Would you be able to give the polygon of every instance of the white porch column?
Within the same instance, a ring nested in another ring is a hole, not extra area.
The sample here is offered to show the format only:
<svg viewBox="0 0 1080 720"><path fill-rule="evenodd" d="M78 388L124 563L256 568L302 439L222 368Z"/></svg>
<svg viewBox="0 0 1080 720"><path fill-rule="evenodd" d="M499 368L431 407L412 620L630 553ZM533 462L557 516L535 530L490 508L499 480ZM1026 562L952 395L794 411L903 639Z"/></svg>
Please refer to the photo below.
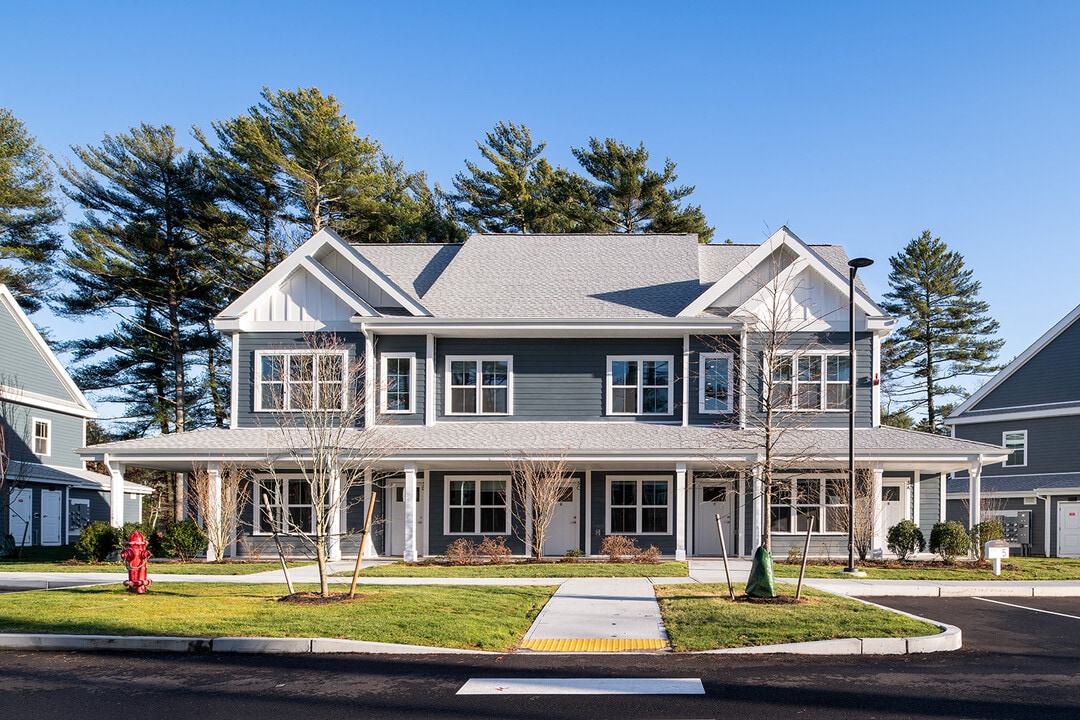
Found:
<svg viewBox="0 0 1080 720"><path fill-rule="evenodd" d="M405 478L404 495L404 548L403 559L407 562L415 562L418 556L416 538L417 523L416 512L417 486L417 476L415 463L405 464L404 471Z"/></svg>
<svg viewBox="0 0 1080 720"><path fill-rule="evenodd" d="M981 463L973 463L969 470L969 530L981 522L981 473L982 467Z"/></svg>
<svg viewBox="0 0 1080 720"><path fill-rule="evenodd" d="M364 516L366 521L368 509L373 501L373 479L371 469L365 469L363 502ZM364 545L359 550L363 555L364 558L377 558L379 555L374 546L373 538L369 536L365 540ZM389 507L388 498L384 492L384 508Z"/></svg>
<svg viewBox="0 0 1080 720"><path fill-rule="evenodd" d="M592 556L592 538L593 534L592 527L592 473L591 469L586 469L585 473L584 488L584 494L585 500L584 504L585 512L584 518L585 528L584 554L587 556Z"/></svg>
<svg viewBox="0 0 1080 720"><path fill-rule="evenodd" d="M336 509L329 518L328 559L332 561L341 560L341 509L345 507L345 500L341 496L341 467L336 465L331 468L329 490L331 507Z"/></svg>
<svg viewBox="0 0 1080 720"><path fill-rule="evenodd" d="M751 554L754 554L761 544L761 537L762 533L764 505L762 471L760 464L753 469L752 492L753 493L752 504Z"/></svg>
<svg viewBox="0 0 1080 720"><path fill-rule="evenodd" d="M737 530L736 543L737 555L741 557L746 555L745 540L746 535L745 528L745 505L743 501L746 494L746 479L741 472L736 482L737 491L736 495L734 516L737 516L738 522L733 526Z"/></svg>
<svg viewBox="0 0 1080 720"><path fill-rule="evenodd" d="M207 529L216 528L217 532L212 532L209 541L206 552L206 558L208 562L215 562L223 558L224 548L218 546L218 539L221 534L220 530L223 526L222 505L222 490L221 469L219 463L207 463L207 505L206 512L210 517L203 519Z"/></svg>
<svg viewBox="0 0 1080 720"><path fill-rule="evenodd" d="M103 461L107 468L111 479L110 486L110 524L115 527L121 527L124 523L124 465L111 459L105 454Z"/></svg>
<svg viewBox="0 0 1080 720"><path fill-rule="evenodd" d="M675 513L675 535L676 545L675 554L676 560L686 560L686 551L687 543L686 532L687 528L686 517L686 511L687 471L685 463L677 463L676 468Z"/></svg>
<svg viewBox="0 0 1080 720"><path fill-rule="evenodd" d="M881 502L883 470L882 465L876 465L871 468L872 478L872 502L873 534L871 549L884 551L885 545L884 541L885 533L883 526L884 521Z"/></svg>

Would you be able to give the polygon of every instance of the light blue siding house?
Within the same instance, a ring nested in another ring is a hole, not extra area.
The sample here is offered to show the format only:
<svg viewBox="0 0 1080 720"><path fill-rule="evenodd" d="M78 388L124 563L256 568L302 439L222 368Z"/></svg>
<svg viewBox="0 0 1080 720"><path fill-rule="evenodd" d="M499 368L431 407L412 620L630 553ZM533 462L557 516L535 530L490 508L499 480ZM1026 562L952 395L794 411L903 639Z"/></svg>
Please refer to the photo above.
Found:
<svg viewBox="0 0 1080 720"><path fill-rule="evenodd" d="M183 472L199 462L215 472L225 464L249 468L255 480L243 517L244 537L231 551L241 554L270 539L259 478L268 457L282 454L279 417L304 394L341 398L352 383L362 383L369 400L357 425L380 433L393 449L381 462L389 478L364 483L336 523L342 534L356 531L373 496L379 525L372 552L409 559L442 553L456 538L504 537L515 553L524 553L531 530L513 510L530 499L514 495L507 464L515 458L565 457L571 469L543 550L554 557L575 550L594 556L607 535L625 535L675 558L720 554L719 513L729 553L752 555L766 519L759 468L764 386L774 387L773 403L786 431L777 451L787 470L768 517L777 553L800 540L809 517L815 520L814 552L846 554L843 485L847 464L848 339L854 329L858 468L873 483L874 546L880 549L887 524L909 517L927 529L945 516L942 476L1003 459L1000 447L882 427L879 422L880 346L893 324L859 284L855 289L856 327L848 324L848 258L841 247L805 244L785 227L760 245L700 244L694 235L474 235L460 245L353 245L327 230L317 234L218 315L214 325L232 339L232 426L86 448L84 457L106 461L117 475L129 464ZM762 377L763 314L770 309L782 342L782 368ZM345 345L332 358L312 350L309 337L333 334ZM301 519L310 515L313 501L298 489L292 498L276 502ZM360 358L366 371L355 376L342 369ZM336 552L356 552L355 542L347 539Z"/></svg>
<svg viewBox="0 0 1080 720"><path fill-rule="evenodd" d="M0 287L0 416L0 536L10 535L17 547L32 545L60 545L75 541L88 521L112 519L111 477L88 471L75 450L85 445L85 422L97 415L5 286ZM152 491L144 486L128 483L120 491L122 514L133 520L139 519L141 495Z"/></svg>
<svg viewBox="0 0 1080 720"><path fill-rule="evenodd" d="M960 473L948 483L948 517L968 523L979 521L974 511L1003 520L1014 545L1020 552L1059 557L1080 557L1080 374L1075 371L1080 350L1080 306L1076 307L956 409L945 422L951 427L954 437L1002 445L1010 452L1003 465L987 468L979 477Z"/></svg>

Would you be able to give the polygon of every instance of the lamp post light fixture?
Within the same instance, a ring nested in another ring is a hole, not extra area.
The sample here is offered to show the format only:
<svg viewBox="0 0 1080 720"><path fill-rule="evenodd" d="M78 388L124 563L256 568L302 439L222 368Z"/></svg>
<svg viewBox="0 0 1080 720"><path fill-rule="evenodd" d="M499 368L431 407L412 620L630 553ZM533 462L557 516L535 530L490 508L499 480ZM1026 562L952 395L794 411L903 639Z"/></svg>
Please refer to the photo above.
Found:
<svg viewBox="0 0 1080 720"><path fill-rule="evenodd" d="M870 258L860 257L851 259L848 263L849 267L849 393L848 408L849 412L848 453L848 479L849 483L848 504L848 565L844 572L854 574L859 572L855 566L855 541L854 536L855 514L855 473L854 450L856 371L855 336L855 280L858 269L872 265L874 261Z"/></svg>

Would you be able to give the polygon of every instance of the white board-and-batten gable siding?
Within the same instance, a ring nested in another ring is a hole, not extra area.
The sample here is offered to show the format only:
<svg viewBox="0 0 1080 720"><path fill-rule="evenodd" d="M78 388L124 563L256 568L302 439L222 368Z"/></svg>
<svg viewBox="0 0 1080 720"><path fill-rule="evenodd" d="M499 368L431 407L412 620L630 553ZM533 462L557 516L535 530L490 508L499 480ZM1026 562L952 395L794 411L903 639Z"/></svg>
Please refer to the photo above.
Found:
<svg viewBox="0 0 1080 720"><path fill-rule="evenodd" d="M280 283L269 290L250 307L244 319L245 329L282 330L351 329L350 319L357 314L357 310L344 300L320 279L315 277L305 268L301 267Z"/></svg>

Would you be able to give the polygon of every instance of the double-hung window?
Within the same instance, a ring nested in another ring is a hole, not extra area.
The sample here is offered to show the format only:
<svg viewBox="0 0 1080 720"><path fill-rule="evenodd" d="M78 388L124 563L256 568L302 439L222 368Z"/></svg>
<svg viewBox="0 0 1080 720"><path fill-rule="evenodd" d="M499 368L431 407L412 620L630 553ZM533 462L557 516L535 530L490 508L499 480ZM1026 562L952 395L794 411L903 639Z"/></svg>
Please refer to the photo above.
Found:
<svg viewBox="0 0 1080 720"><path fill-rule="evenodd" d="M386 353L381 355L382 374L381 403L383 412L390 414L406 414L415 412L414 400L415 392L415 367L416 359L413 353Z"/></svg>
<svg viewBox="0 0 1080 720"><path fill-rule="evenodd" d="M510 487L508 479L495 477L465 478L448 476L446 480L447 502L445 515L446 533L450 535L508 535L510 531Z"/></svg>
<svg viewBox="0 0 1080 720"><path fill-rule="evenodd" d="M823 353L796 353L777 358L770 373L773 407L780 410L813 411L847 410L848 406L850 375L850 359L847 354Z"/></svg>
<svg viewBox="0 0 1080 720"><path fill-rule="evenodd" d="M1009 451L1009 455L1003 465L1005 467L1023 467L1027 465L1026 447L1027 441L1027 430L1021 431L1007 431L1002 433L1002 444Z"/></svg>
<svg viewBox="0 0 1080 720"><path fill-rule="evenodd" d="M480 357L446 356L446 414L451 415L512 415L512 357Z"/></svg>
<svg viewBox="0 0 1080 720"><path fill-rule="evenodd" d="M733 374L732 369L733 357L732 353L702 353L700 357L699 378L699 412L703 414L723 414L732 412L732 390Z"/></svg>
<svg viewBox="0 0 1080 720"><path fill-rule="evenodd" d="M607 409L609 415L671 415L672 375L673 358L669 356L623 357L608 357L608 382Z"/></svg>
<svg viewBox="0 0 1080 720"><path fill-rule="evenodd" d="M668 534L671 520L670 479L658 477L621 478L616 477L608 479L608 515L607 530L608 534L640 535L645 534Z"/></svg>
<svg viewBox="0 0 1080 720"><path fill-rule="evenodd" d="M36 418L32 420L33 428L33 450L35 454L42 457L48 457L51 453L51 421Z"/></svg>
<svg viewBox="0 0 1080 720"><path fill-rule="evenodd" d="M813 533L837 533L846 531L847 511L846 488L848 483L844 478L815 476L787 478L776 480L770 494L770 514L771 530L776 533L807 532L813 519Z"/></svg>
<svg viewBox="0 0 1080 720"><path fill-rule="evenodd" d="M256 496L254 505L257 518L255 525L257 534L269 534L275 531L282 534L290 534L299 533L310 534L314 532L314 507L310 484L304 478L265 478L254 484Z"/></svg>
<svg viewBox="0 0 1080 720"><path fill-rule="evenodd" d="M256 411L295 410L345 410L347 353L343 351L322 352L300 351L256 351L257 378Z"/></svg>

